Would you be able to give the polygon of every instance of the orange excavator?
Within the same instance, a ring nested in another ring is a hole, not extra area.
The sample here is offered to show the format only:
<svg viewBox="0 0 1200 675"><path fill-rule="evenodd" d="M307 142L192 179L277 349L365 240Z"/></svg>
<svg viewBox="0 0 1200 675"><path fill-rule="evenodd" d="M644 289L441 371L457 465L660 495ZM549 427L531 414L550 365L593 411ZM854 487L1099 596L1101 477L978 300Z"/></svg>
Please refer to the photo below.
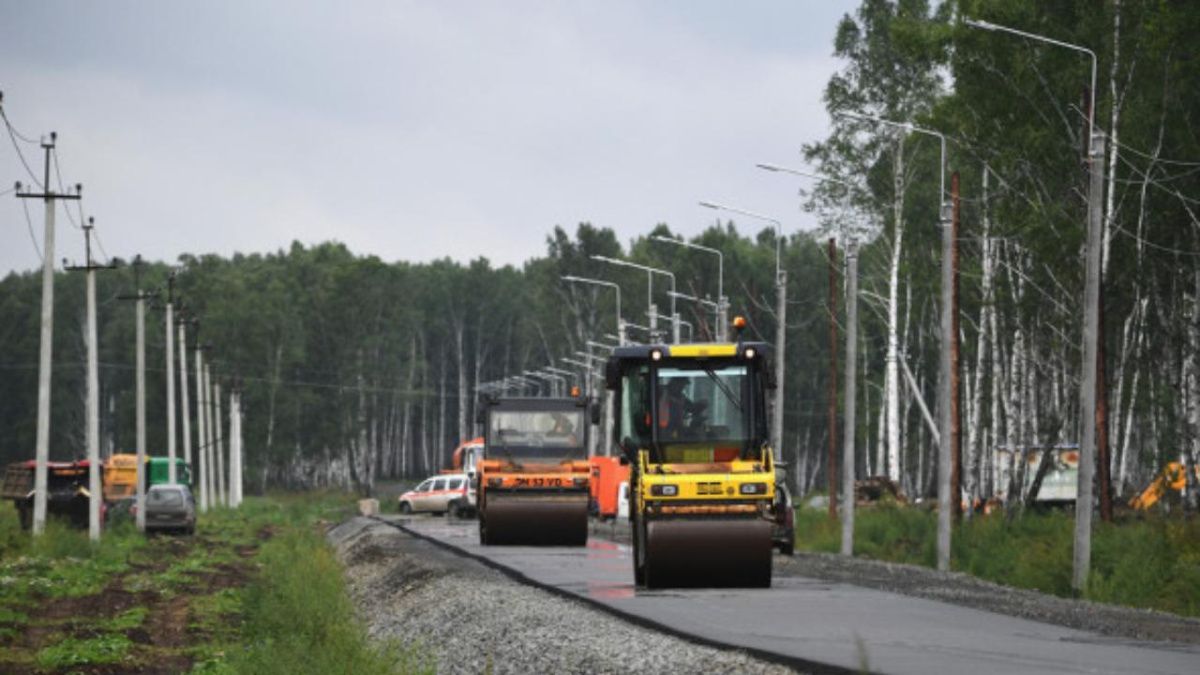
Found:
<svg viewBox="0 0 1200 675"><path fill-rule="evenodd" d="M483 458L477 463L480 540L485 545L541 545L584 546L587 541L590 467L587 456L587 442L589 407L587 398L485 398L481 400L479 419L484 428Z"/></svg>
<svg viewBox="0 0 1200 675"><path fill-rule="evenodd" d="M1186 472L1184 466L1181 462L1169 462L1143 492L1135 496L1130 502L1131 507L1138 510L1148 510L1165 497L1169 491L1182 492L1186 486ZM1193 467L1198 480L1200 480L1200 467Z"/></svg>

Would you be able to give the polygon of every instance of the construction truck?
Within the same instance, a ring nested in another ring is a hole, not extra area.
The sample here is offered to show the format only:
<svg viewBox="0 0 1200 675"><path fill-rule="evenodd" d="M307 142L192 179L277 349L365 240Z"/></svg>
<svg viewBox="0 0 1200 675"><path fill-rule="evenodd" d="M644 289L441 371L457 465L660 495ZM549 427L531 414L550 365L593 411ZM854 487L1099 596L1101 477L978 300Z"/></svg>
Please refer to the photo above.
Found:
<svg viewBox="0 0 1200 675"><path fill-rule="evenodd" d="M484 440L481 436L463 442L455 450L452 455L450 468L441 470L441 474L464 474L467 482L465 504L459 504L457 509L447 512L460 517L472 516L476 513L477 505L477 465L483 453Z"/></svg>
<svg viewBox="0 0 1200 675"><path fill-rule="evenodd" d="M1182 462L1169 462L1143 492L1131 499L1129 503L1132 508L1139 510L1148 510L1165 498L1172 492L1182 494L1187 486L1186 471ZM1197 480L1200 481L1200 466L1193 467Z"/></svg>
<svg viewBox="0 0 1200 675"><path fill-rule="evenodd" d="M110 456L104 464L103 494L106 502L114 503L135 496L137 483L137 455L132 453L117 453ZM145 460L148 479L147 488L153 485L169 483L169 457L147 456ZM189 465L181 458L176 458L176 483L191 485L191 475Z"/></svg>
<svg viewBox="0 0 1200 675"><path fill-rule="evenodd" d="M547 545L584 546L587 541L590 467L587 460L587 438L590 407L586 398L501 398L483 397L480 402L479 422L483 425L483 457L477 463L477 505L481 543L485 545Z"/></svg>
<svg viewBox="0 0 1200 675"><path fill-rule="evenodd" d="M600 520L610 520L617 517L620 509L620 501L622 485L627 485L630 477L629 463L622 457L596 456L590 458L591 472L590 497L591 501L590 512Z"/></svg>
<svg viewBox="0 0 1200 675"><path fill-rule="evenodd" d="M65 517L73 527L87 528L89 524L89 461L83 460L71 462L47 462L47 515ZM31 528L35 490L35 460L12 463L7 467L0 488L0 499L11 499L17 509L21 528L27 529ZM104 512L103 506L100 513L103 520Z"/></svg>
<svg viewBox="0 0 1200 675"><path fill-rule="evenodd" d="M769 442L766 399L774 385L767 344L740 341L736 343L619 346L606 363L606 385L614 394L616 408L614 437L632 469L630 515L635 583L648 588L691 586L769 587L771 582L773 534L777 520L776 479L773 452Z"/></svg>

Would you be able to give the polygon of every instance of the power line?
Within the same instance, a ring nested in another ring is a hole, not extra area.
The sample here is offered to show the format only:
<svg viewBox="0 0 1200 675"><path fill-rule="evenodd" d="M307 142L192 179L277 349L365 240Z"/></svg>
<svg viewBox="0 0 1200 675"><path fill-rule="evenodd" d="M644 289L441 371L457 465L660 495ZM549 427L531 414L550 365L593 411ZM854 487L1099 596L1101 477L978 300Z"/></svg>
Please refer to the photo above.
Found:
<svg viewBox="0 0 1200 675"><path fill-rule="evenodd" d="M27 142L32 142L17 132L9 120L2 105L0 105L0 117L3 121L13 146L21 163L36 186L44 190L45 188L32 170L19 146L17 139L19 138Z"/></svg>
<svg viewBox="0 0 1200 675"><path fill-rule="evenodd" d="M35 235L31 220L25 200L21 200L21 203L27 225L27 230L34 248L37 253L39 260L44 262L44 257Z"/></svg>
<svg viewBox="0 0 1200 675"><path fill-rule="evenodd" d="M64 182L60 170L60 162L56 145L51 150L55 172L57 179L60 193L66 193ZM69 208L64 208L64 212L67 216L68 220L75 229L80 230L82 229L79 223L77 223L71 214ZM82 220L82 207L80 203L81 218Z"/></svg>
<svg viewBox="0 0 1200 675"><path fill-rule="evenodd" d="M1150 160L1154 162L1179 166L1196 167L1200 167L1200 162L1159 158L1125 144L1114 141L1110 139L1110 142L1120 148Z"/></svg>
<svg viewBox="0 0 1200 675"><path fill-rule="evenodd" d="M103 244L98 230L96 230L92 233L94 233L97 244L100 251L104 256L106 264L111 264L111 257L107 253ZM82 210L81 212L81 218L82 216Z"/></svg>

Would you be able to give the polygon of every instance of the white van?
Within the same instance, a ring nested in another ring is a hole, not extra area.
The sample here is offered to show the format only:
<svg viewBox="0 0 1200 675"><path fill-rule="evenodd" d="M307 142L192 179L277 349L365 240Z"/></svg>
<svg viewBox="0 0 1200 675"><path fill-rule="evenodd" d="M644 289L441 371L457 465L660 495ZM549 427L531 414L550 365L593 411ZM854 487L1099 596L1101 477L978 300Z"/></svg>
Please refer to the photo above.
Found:
<svg viewBox="0 0 1200 675"><path fill-rule="evenodd" d="M449 513L456 516L464 515L472 509L469 499L470 481L467 475L461 472L453 474L442 474L428 478L412 490L404 493L398 498L400 514L425 513Z"/></svg>

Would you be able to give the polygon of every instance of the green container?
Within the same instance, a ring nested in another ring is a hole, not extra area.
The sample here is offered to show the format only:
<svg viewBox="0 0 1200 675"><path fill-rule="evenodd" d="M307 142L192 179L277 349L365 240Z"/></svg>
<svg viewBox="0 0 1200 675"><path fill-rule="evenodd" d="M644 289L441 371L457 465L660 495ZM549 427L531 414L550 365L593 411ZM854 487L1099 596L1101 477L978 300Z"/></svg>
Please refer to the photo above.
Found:
<svg viewBox="0 0 1200 675"><path fill-rule="evenodd" d="M165 457L147 457L149 485L169 484L169 459ZM190 486L192 482L189 466L182 459L176 458L176 483Z"/></svg>

